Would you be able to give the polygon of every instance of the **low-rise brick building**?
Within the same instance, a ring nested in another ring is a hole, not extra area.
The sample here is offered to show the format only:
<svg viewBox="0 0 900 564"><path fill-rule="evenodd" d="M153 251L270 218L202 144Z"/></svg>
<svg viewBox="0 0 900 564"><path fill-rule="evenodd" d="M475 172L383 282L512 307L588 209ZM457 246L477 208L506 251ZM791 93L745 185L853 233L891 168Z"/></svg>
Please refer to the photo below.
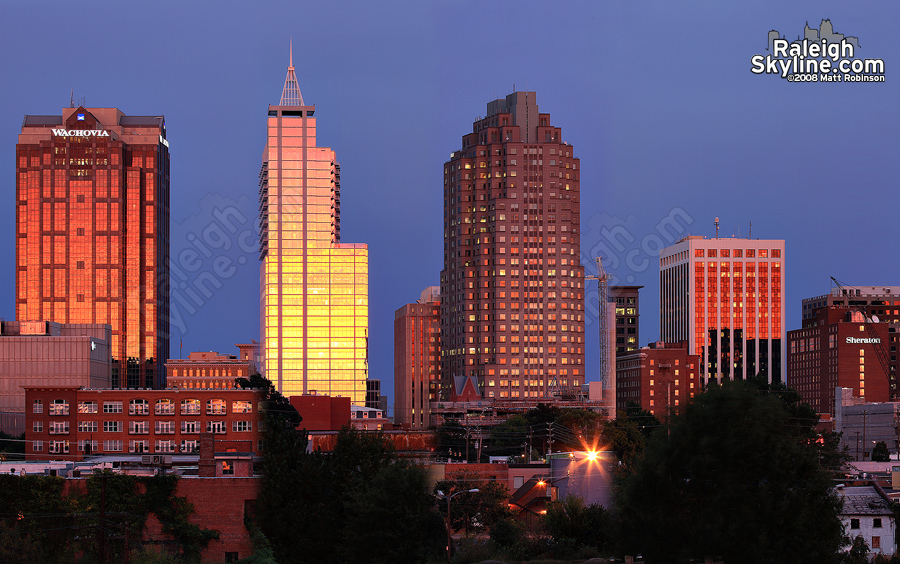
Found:
<svg viewBox="0 0 900 564"><path fill-rule="evenodd" d="M64 460L81 460L87 454L159 454L192 453L198 450L200 433L212 433L215 438L215 451L258 454L260 450L260 390L158 390L140 389L118 390L75 387L25 387L26 415L26 457L31 458L48 458Z"/></svg>

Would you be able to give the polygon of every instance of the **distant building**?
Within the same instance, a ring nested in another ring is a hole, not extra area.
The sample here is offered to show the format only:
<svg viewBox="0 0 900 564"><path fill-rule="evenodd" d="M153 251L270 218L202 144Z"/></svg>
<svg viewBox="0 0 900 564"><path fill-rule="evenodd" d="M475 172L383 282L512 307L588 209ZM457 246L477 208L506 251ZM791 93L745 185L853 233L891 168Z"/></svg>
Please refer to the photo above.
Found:
<svg viewBox="0 0 900 564"><path fill-rule="evenodd" d="M846 448L853 460L863 462L870 461L874 446L879 442L884 442L891 452L898 452L900 448L898 444L898 422L900 422L900 403L896 402L873 403L867 402L853 393L855 389L838 387L833 393L834 401L834 431L841 434L841 448Z"/></svg>
<svg viewBox="0 0 900 564"><path fill-rule="evenodd" d="M623 410L629 402L635 402L642 408L661 418L665 418L673 410L677 411L702 389L699 366L700 356L688 354L685 343L675 345L658 342L616 358L616 407Z"/></svg>
<svg viewBox="0 0 900 564"><path fill-rule="evenodd" d="M299 428L309 431L336 431L351 423L351 397L336 397L321 395L309 394L301 396L291 396L289 400L291 404L299 413L303 419Z"/></svg>
<svg viewBox="0 0 900 564"><path fill-rule="evenodd" d="M380 409L371 408L364 406L359 406L353 405L351 408L351 419L350 423L352 427L358 430L385 430L390 421L386 416L385 412Z"/></svg>
<svg viewBox="0 0 900 564"><path fill-rule="evenodd" d="M784 382L785 315L784 240L725 238L708 239L702 236L689 236L660 251L660 326L661 340L667 342L687 342L688 354L700 355L700 372L703 382L751 378L761 373L771 382Z"/></svg>
<svg viewBox="0 0 900 564"><path fill-rule="evenodd" d="M890 356L897 353L889 351L889 344L895 335L887 323L868 323L862 313L844 306L831 306L816 308L812 317L804 321L804 327L787 333L788 348L787 363L787 385L797 390L801 395L818 413L828 413L834 417L835 387L852 389L854 395L868 402L885 402L891 400L889 375L891 370Z"/></svg>
<svg viewBox="0 0 900 564"><path fill-rule="evenodd" d="M238 358L250 362L250 374L259 373L262 366L260 343L252 339L250 343L239 343L234 345L239 349Z"/></svg>
<svg viewBox="0 0 900 564"><path fill-rule="evenodd" d="M609 291L609 297L615 304L615 352L617 357L640 348L639 317L639 290L644 286L610 286Z"/></svg>
<svg viewBox="0 0 900 564"><path fill-rule="evenodd" d="M5 321L0 324L0 408L0 430L17 436L26 430L26 402L24 386L78 386L102 388L111 386L111 361L110 350L111 326L104 324L63 324L44 321Z"/></svg>
<svg viewBox="0 0 900 564"><path fill-rule="evenodd" d="M167 387L171 389L233 389L238 387L235 381L238 378L247 378L251 373L252 360L246 359L239 359L234 355L225 355L210 351L211 352L192 352L187 359L169 359L166 364L167 378Z"/></svg>
<svg viewBox="0 0 900 564"><path fill-rule="evenodd" d="M115 108L68 107L57 115L25 115L16 147L16 319L21 320L45 320L68 324L107 324L111 326L112 387L127 388L164 388L164 364L169 355L169 250L170 224L169 147L164 116L128 116ZM204 278L198 277L194 285L202 285ZM200 286L196 290L207 292L208 288Z"/></svg>
<svg viewBox="0 0 900 564"><path fill-rule="evenodd" d="M840 513L840 517L844 528L844 533L851 542L857 537L862 537L869 548L869 558L881 555L889 558L896 552L895 533L896 525L890 501L879 486L845 486L836 488L836 492L843 502L843 507ZM849 545L842 548L844 552L849 551Z"/></svg>
<svg viewBox="0 0 900 564"><path fill-rule="evenodd" d="M87 454L158 454L191 453L198 449L200 434L206 432L215 435L215 450L257 454L260 450L260 392L255 390L119 390L56 386L56 387L25 387L26 415L26 454L29 458L44 457L61 460L80 460Z"/></svg>
<svg viewBox="0 0 900 564"><path fill-rule="evenodd" d="M406 305L395 311L394 335L394 421L405 429L418 430L428 429L430 422L430 403L440 400L440 306L439 287L432 286L424 290L416 303Z"/></svg>

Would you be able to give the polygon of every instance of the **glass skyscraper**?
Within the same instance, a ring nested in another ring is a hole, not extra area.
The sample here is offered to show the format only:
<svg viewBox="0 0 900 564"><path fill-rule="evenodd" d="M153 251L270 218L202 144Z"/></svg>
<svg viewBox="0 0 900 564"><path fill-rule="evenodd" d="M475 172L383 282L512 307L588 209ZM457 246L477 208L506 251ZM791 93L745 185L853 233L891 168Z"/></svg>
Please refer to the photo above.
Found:
<svg viewBox="0 0 900 564"><path fill-rule="evenodd" d="M68 324L107 324L111 325L112 386L125 388L164 387L164 364L169 354L169 157L164 116L128 116L114 108L68 107L59 115L26 115L16 147L17 163L16 316L19 321L49 321Z"/></svg>
<svg viewBox="0 0 900 564"><path fill-rule="evenodd" d="M267 137L260 174L259 191L261 236L260 241L261 272L260 291L261 329L264 375L286 396L314 393L350 397L352 402L362 405L365 399L367 371L368 295L368 250L365 244L340 243L340 167L331 148L317 146L315 106L304 105L291 57L280 104L268 106Z"/></svg>

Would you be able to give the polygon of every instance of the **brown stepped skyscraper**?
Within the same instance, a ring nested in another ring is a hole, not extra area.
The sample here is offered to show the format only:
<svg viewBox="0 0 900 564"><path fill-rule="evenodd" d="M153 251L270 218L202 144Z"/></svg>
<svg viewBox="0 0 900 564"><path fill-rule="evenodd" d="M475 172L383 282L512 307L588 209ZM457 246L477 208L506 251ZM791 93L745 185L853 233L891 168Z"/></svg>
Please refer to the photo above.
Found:
<svg viewBox="0 0 900 564"><path fill-rule="evenodd" d="M111 324L112 381L114 387L164 387L164 364L169 352L169 155L164 116L128 116L114 108L69 107L59 115L26 115L16 148L17 165L16 190L16 316L19 321L47 320L67 324Z"/></svg>
<svg viewBox="0 0 900 564"><path fill-rule="evenodd" d="M472 132L462 136L462 146L444 165L444 268L441 275L441 353L442 397L446 399L481 397L513 400L552 397L584 384L584 268L580 265L579 214L580 164L570 145L562 141L560 128L551 126L549 114L539 113L534 92L518 92L488 103L486 116L474 122Z"/></svg>

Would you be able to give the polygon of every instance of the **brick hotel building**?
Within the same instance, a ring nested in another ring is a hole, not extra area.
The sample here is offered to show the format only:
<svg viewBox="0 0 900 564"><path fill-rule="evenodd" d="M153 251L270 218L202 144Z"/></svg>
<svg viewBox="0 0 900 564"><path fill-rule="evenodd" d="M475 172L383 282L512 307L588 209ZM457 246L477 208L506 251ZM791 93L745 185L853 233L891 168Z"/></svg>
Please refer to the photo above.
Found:
<svg viewBox="0 0 900 564"><path fill-rule="evenodd" d="M784 320L784 241L734 238L708 239L701 236L689 236L660 251L660 322L661 340L668 343L687 342L689 355L700 355L701 376L705 384L711 379L719 381L723 378L746 379L761 372L766 374L770 382L785 381L784 358L785 337Z"/></svg>
<svg viewBox="0 0 900 564"><path fill-rule="evenodd" d="M263 373L285 397L313 393L350 397L354 404L364 404L366 394L368 319L368 250L365 244L340 243L340 168L333 149L317 146L315 106L305 105L299 88L291 56L280 104L268 106L267 137L259 178L261 279L260 296Z"/></svg>
<svg viewBox="0 0 900 564"><path fill-rule="evenodd" d="M164 363L169 355L169 152L163 116L128 116L115 108L63 108L61 115L26 115L16 144L16 318L20 321L48 320L60 324L110 324L113 387L164 387Z"/></svg>
<svg viewBox="0 0 900 564"><path fill-rule="evenodd" d="M580 387L584 382L584 270L580 263L580 163L571 145L562 141L560 128L551 125L549 114L539 112L534 92L517 92L487 104L486 117L477 120L444 167L444 267L441 274L441 399L453 399L473 387L482 398L515 399L542 398Z"/></svg>

